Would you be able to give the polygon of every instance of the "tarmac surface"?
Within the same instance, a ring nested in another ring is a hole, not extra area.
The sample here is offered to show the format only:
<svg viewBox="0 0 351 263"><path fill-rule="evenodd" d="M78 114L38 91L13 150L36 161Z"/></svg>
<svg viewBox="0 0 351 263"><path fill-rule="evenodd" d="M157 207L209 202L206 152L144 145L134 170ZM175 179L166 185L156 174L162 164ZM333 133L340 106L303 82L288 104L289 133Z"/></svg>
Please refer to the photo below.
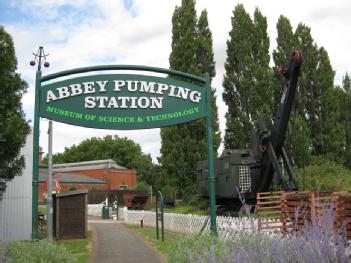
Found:
<svg viewBox="0 0 351 263"><path fill-rule="evenodd" d="M144 241L141 237L127 229L123 224L110 220L98 220L89 220L89 224L93 231L93 240L92 255L89 262L94 263L160 263L165 262L161 255L152 247Z"/></svg>

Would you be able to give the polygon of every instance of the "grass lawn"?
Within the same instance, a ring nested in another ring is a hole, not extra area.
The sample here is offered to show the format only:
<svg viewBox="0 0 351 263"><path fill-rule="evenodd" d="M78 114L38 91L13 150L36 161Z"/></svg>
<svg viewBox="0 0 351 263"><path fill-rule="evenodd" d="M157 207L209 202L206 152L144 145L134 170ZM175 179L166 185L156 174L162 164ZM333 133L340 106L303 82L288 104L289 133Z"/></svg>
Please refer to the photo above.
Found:
<svg viewBox="0 0 351 263"><path fill-rule="evenodd" d="M76 257L78 262L81 263L87 263L91 253L92 237L92 231L90 230L89 229L88 234L86 239L72 240L60 240L56 242L56 244L64 247L75 257Z"/></svg>
<svg viewBox="0 0 351 263"><path fill-rule="evenodd" d="M172 255L171 246L173 242L182 237L182 235L180 234L175 233L166 231L164 233L164 242L162 242L161 237L161 230L160 233L160 238L158 241L156 238L156 229L154 228L150 228L146 227L142 228L140 226L130 225L126 225L126 227L141 236L151 245L157 250L167 259L169 259Z"/></svg>

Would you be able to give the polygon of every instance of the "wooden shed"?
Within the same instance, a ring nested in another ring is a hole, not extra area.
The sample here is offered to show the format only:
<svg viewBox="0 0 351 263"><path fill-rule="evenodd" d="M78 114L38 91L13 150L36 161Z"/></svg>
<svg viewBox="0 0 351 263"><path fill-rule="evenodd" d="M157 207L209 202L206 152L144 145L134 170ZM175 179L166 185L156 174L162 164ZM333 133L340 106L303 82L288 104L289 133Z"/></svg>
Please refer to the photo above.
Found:
<svg viewBox="0 0 351 263"><path fill-rule="evenodd" d="M77 239L86 238L87 230L87 196L88 190L80 190L67 192L58 194L53 196L53 202L54 234L57 239Z"/></svg>

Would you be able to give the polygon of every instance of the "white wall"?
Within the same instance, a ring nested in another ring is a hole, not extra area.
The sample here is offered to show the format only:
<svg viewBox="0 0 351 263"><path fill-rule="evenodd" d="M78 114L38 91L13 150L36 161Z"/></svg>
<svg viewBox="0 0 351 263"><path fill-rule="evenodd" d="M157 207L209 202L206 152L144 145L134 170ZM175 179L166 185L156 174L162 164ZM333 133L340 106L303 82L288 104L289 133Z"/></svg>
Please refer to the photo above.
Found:
<svg viewBox="0 0 351 263"><path fill-rule="evenodd" d="M30 239L32 226L32 164L33 158L32 151L33 139L32 134L29 134L26 141L24 148L22 148L21 153L25 158L26 167L23 171L23 176L17 176L11 181L7 183L7 188L0 202L0 241L23 240Z"/></svg>

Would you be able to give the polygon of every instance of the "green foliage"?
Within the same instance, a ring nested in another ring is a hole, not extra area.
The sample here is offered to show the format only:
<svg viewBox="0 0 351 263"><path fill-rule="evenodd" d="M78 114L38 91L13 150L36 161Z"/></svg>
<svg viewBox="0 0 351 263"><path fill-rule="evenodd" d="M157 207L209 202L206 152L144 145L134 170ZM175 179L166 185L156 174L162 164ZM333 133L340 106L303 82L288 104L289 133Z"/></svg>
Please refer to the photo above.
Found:
<svg viewBox="0 0 351 263"><path fill-rule="evenodd" d="M209 235L188 235L176 240L172 246L173 255L169 259L168 263L177 263L200 262L217 262L215 258L219 259L220 258L227 254L230 246L230 242L221 240L213 237Z"/></svg>
<svg viewBox="0 0 351 263"><path fill-rule="evenodd" d="M205 123L204 120L198 120L189 123L172 126L161 129L161 155L160 162L162 166L162 174L167 178L164 183L177 189L178 196L182 196L196 193L196 177L194 173L196 162L207 158L207 147ZM212 36L208 26L207 15L207 11L203 11L198 21L197 18L194 0L183 0L180 6L176 6L172 19L172 50L169 60L171 68L196 75L200 76L207 70L212 79L215 74L213 55L213 51ZM217 109L215 105L214 90L212 90L212 110L213 120L212 124L214 137L214 142L215 152L219 145L220 140Z"/></svg>
<svg viewBox="0 0 351 263"><path fill-rule="evenodd" d="M227 42L227 56L225 64L225 73L223 83L224 90L223 95L223 99L228 107L228 111L226 115L226 122L227 126L225 136L225 148L230 149L235 149L246 148L250 142L250 132L253 128L253 124L259 115L263 114L271 116L273 91L271 83L272 75L272 71L269 66L270 55L269 54L269 39L267 33L267 24L266 17L263 16L258 9L255 10L254 19L253 21L242 4L238 4L233 11L232 21L232 28L229 34L230 38Z"/></svg>
<svg viewBox="0 0 351 263"><path fill-rule="evenodd" d="M146 183L142 181L138 181L136 185L134 187L135 190L141 190L148 191L149 189L149 187Z"/></svg>
<svg viewBox="0 0 351 263"><path fill-rule="evenodd" d="M140 145L125 137L121 138L122 137L108 135L102 138L94 137L83 141L79 144L65 149L63 153L54 154L53 161L56 164L60 163L85 161L107 159L113 159L117 164L127 168L136 168L138 176L138 180L141 180L150 185L154 183L155 178L154 177L155 166L152 162L151 156L143 153L141 149ZM47 162L46 158L43 162Z"/></svg>
<svg viewBox="0 0 351 263"><path fill-rule="evenodd" d="M211 81L216 76L213 46L212 34L209 28L208 20L207 15L207 11L203 10L200 15L197 26L197 55L198 64L201 65L200 69L202 74L207 72L209 74ZM215 94L216 90L212 86L211 93L212 120L213 138L213 146L215 154L216 155L218 149L221 141L219 128L218 111ZM202 124L204 128L205 126L204 120Z"/></svg>
<svg viewBox="0 0 351 263"><path fill-rule="evenodd" d="M342 88L336 88L336 96L340 106L341 110L340 119L340 123L344 126L345 135L343 143L343 148L344 150L342 154L342 159L346 167L351 171L351 118L350 111L344 109L351 109L351 82L348 74L346 73L343 79Z"/></svg>
<svg viewBox="0 0 351 263"><path fill-rule="evenodd" d="M301 190L312 191L338 191L347 190L351 189L351 172L347 169L341 165L334 162L322 156L312 157L311 164L303 168L299 168L295 169L295 173Z"/></svg>
<svg viewBox="0 0 351 263"><path fill-rule="evenodd" d="M9 244L6 256L6 263L26 263L30 262L51 263L72 263L77 262L75 257L74 257L64 248L48 242L44 241L37 242L13 242Z"/></svg>
<svg viewBox="0 0 351 263"><path fill-rule="evenodd" d="M56 245L65 249L72 255L72 257L76 259L77 263L87 263L91 253L92 235L92 231L88 229L87 237L86 239L74 240L61 240L56 242Z"/></svg>
<svg viewBox="0 0 351 263"><path fill-rule="evenodd" d="M21 175L25 165L23 156L20 156L20 150L25 144L26 137L30 130L28 123L25 119L25 115L22 108L21 100L27 89L27 83L21 79L20 75L16 73L17 63L13 41L11 37L0 24L0 92L1 96L0 101L0 179L10 180L16 176Z"/></svg>

